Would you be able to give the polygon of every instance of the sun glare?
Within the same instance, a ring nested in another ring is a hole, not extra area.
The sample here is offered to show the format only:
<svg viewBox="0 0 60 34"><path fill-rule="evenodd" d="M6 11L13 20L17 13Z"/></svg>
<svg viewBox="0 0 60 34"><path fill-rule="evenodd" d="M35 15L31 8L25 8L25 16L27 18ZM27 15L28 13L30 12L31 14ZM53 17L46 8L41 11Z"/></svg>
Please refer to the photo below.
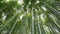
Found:
<svg viewBox="0 0 60 34"><path fill-rule="evenodd" d="M18 4L20 4L20 6L23 2L23 0L18 0Z"/></svg>
<svg viewBox="0 0 60 34"><path fill-rule="evenodd" d="M42 6L42 8L45 12L46 11L48 10L46 8Z"/></svg>

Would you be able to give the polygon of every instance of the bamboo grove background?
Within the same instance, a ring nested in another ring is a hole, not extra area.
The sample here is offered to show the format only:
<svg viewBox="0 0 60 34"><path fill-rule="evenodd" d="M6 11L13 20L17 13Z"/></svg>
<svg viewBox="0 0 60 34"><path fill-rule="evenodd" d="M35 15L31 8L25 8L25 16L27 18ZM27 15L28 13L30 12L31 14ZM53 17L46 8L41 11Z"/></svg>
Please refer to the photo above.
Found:
<svg viewBox="0 0 60 34"><path fill-rule="evenodd" d="M60 0L0 0L0 34L60 34Z"/></svg>

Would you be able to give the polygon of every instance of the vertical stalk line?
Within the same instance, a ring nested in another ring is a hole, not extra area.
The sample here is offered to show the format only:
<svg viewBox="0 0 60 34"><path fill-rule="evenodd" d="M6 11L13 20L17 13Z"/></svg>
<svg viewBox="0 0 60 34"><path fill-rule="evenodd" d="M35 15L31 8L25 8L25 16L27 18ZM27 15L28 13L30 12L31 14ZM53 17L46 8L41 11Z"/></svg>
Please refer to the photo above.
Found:
<svg viewBox="0 0 60 34"><path fill-rule="evenodd" d="M41 30L40 23L39 18L40 20L38 13L38 9L36 12L36 17L38 28L38 34L41 34Z"/></svg>
<svg viewBox="0 0 60 34"><path fill-rule="evenodd" d="M24 25L25 29L24 27L25 32L24 30L25 33L23 34L28 34L28 12L29 14L28 10L29 12L28 8L29 9L27 5L25 15L26 19L25 17L25 23L24 21L25 27Z"/></svg>
<svg viewBox="0 0 60 34"><path fill-rule="evenodd" d="M37 28L37 21L36 18L37 20L36 16L37 16L35 13L37 12L35 11L36 9L35 7L34 9L34 34L37 34L38 33Z"/></svg>
<svg viewBox="0 0 60 34"><path fill-rule="evenodd" d="M14 29L17 23L18 17L17 18L17 19L15 23L13 25L9 33L10 34L12 34L12 32Z"/></svg>
<svg viewBox="0 0 60 34"><path fill-rule="evenodd" d="M31 28L31 34L34 34L34 20L33 11L33 7L31 13L32 11L32 22L31 25L32 23Z"/></svg>
<svg viewBox="0 0 60 34"><path fill-rule="evenodd" d="M39 24L40 20L39 22L39 16L37 16L38 20L37 18L38 24L38 33L41 34L41 33L40 22Z"/></svg>
<svg viewBox="0 0 60 34"><path fill-rule="evenodd" d="M28 34L28 15L27 15L29 12L28 13L29 9L27 5L27 13L26 13L27 17L26 17L27 19L26 19L27 24L26 24L26 34Z"/></svg>

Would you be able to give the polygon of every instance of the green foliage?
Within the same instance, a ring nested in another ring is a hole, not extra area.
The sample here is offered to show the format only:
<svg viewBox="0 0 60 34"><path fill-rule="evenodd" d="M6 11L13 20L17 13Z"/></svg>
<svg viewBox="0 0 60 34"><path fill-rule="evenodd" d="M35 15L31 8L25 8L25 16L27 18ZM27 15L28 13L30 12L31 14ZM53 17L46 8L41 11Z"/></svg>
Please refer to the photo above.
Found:
<svg viewBox="0 0 60 34"><path fill-rule="evenodd" d="M60 34L60 0L20 0L20 2L17 0L0 0L0 34ZM19 3L18 4L18 2L19 2Z"/></svg>

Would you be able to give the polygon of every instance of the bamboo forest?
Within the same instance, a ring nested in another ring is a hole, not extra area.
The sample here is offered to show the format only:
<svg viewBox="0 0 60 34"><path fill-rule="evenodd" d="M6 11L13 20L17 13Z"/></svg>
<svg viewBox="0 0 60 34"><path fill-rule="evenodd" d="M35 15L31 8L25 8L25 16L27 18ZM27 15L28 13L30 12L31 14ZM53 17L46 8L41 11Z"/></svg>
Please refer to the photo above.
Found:
<svg viewBox="0 0 60 34"><path fill-rule="evenodd" d="M60 34L60 0L0 0L0 34Z"/></svg>

